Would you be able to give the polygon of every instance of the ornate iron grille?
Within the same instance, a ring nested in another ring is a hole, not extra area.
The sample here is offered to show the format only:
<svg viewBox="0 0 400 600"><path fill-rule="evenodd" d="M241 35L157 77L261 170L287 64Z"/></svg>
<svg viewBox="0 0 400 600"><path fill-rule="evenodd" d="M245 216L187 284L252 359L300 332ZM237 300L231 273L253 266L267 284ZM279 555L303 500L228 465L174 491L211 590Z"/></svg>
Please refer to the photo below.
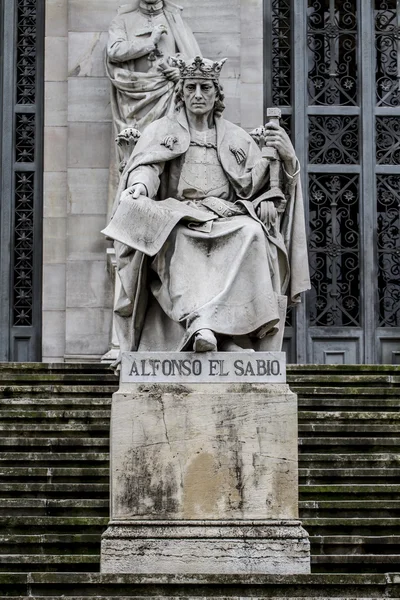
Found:
<svg viewBox="0 0 400 600"><path fill-rule="evenodd" d="M359 132L358 117L346 116L311 116L309 119L309 162L313 164L358 164L360 159L359 150Z"/></svg>
<svg viewBox="0 0 400 600"><path fill-rule="evenodd" d="M34 200L34 173L16 173L15 182L15 216L14 239L14 325L19 326L26 326L32 324L32 289L33 267L33 222Z"/></svg>
<svg viewBox="0 0 400 600"><path fill-rule="evenodd" d="M35 159L35 114L17 114L16 119L15 134L16 132L15 145L15 158L16 162L32 163Z"/></svg>
<svg viewBox="0 0 400 600"><path fill-rule="evenodd" d="M316 326L360 326L360 311L359 292L360 282L359 265L360 259L359 186L358 175L345 175L311 174L309 192L310 214L310 234L309 243L312 286L310 304L310 324Z"/></svg>
<svg viewBox="0 0 400 600"><path fill-rule="evenodd" d="M400 335L400 0L292 0L288 13L288 2L281 0L265 0L267 23L272 27L271 56L275 56L265 74L273 76L273 98L285 115L291 115L291 126L296 149L302 165L309 231L309 257L311 266L312 290L306 297L306 307L296 311L296 348L298 360L315 362L332 360L331 355L340 356L345 363L390 361ZM286 95L282 80L287 59L293 61L289 73L293 80L291 97ZM284 21L291 24L291 43L289 43ZM308 57L303 56L305 45Z"/></svg>
<svg viewBox="0 0 400 600"><path fill-rule="evenodd" d="M37 0L17 0L16 9L17 22L16 29L15 95L16 105L14 126L15 134L15 160L17 164L22 163L33 165L22 170L17 167L15 175L14 210L14 240L12 262L13 260L13 295L12 322L13 326L33 326L33 281L35 276L34 257L34 216L36 175L33 164L35 160L36 114L36 103L37 19Z"/></svg>
<svg viewBox="0 0 400 600"><path fill-rule="evenodd" d="M36 26L37 6L37 0L18 0L17 5L17 43L16 78L17 104L35 104L36 92L36 36L37 30Z"/></svg>
<svg viewBox="0 0 400 600"><path fill-rule="evenodd" d="M377 180L378 246L378 280L379 302L379 327L400 327L400 175L378 175Z"/></svg>
<svg viewBox="0 0 400 600"><path fill-rule="evenodd" d="M309 54L308 91L310 105L356 105L358 101L357 28L357 9L355 0L308 0L307 33L307 42Z"/></svg>
<svg viewBox="0 0 400 600"><path fill-rule="evenodd" d="M378 106L396 107L400 106L400 92L399 88L400 82L400 20L398 12L396 0L375 0L375 35L376 57L376 100Z"/></svg>
<svg viewBox="0 0 400 600"><path fill-rule="evenodd" d="M376 156L377 164L390 165L400 165L400 116L394 116L392 117L376 117Z"/></svg>
<svg viewBox="0 0 400 600"><path fill-rule="evenodd" d="M272 0L272 100L274 105L279 106L291 106L291 0Z"/></svg>

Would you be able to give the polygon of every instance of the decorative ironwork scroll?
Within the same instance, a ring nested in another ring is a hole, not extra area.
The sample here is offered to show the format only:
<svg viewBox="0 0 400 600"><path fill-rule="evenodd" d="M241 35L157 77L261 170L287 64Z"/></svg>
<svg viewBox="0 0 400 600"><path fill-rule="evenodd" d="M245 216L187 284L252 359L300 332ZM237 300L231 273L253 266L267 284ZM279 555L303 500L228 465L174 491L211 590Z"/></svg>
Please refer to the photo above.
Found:
<svg viewBox="0 0 400 600"><path fill-rule="evenodd" d="M392 117L376 117L376 159L378 164L396 165L400 165L400 116L394 116Z"/></svg>
<svg viewBox="0 0 400 600"><path fill-rule="evenodd" d="M34 173L16 173L15 184L15 214L14 237L14 325L19 326L26 326L32 324L32 287L33 265L33 221L34 199Z"/></svg>
<svg viewBox="0 0 400 600"><path fill-rule="evenodd" d="M17 104L34 104L36 93L36 24L37 0L17 0L17 40L16 51L17 55L16 62L16 78Z"/></svg>
<svg viewBox="0 0 400 600"><path fill-rule="evenodd" d="M359 163L359 132L358 117L346 116L311 116L309 119L309 161L313 164L355 164Z"/></svg>
<svg viewBox="0 0 400 600"><path fill-rule="evenodd" d="M358 99L357 31L357 0L308 0L307 35L307 42L309 53L309 65L308 82L309 104L314 105L357 105Z"/></svg>
<svg viewBox="0 0 400 600"><path fill-rule="evenodd" d="M358 175L311 174L309 190L310 216L310 231L309 244L312 288L310 296L310 324L314 326L360 326L360 261L359 184Z"/></svg>
<svg viewBox="0 0 400 600"><path fill-rule="evenodd" d="M291 53L292 49L291 42L291 0L272 0L272 96L273 104L277 106L291 106Z"/></svg>
<svg viewBox="0 0 400 600"><path fill-rule="evenodd" d="M378 106L396 107L400 106L400 7L397 6L397 0L375 0L375 37L376 59L376 98Z"/></svg>
<svg viewBox="0 0 400 600"><path fill-rule="evenodd" d="M400 327L400 175L377 175L377 220L378 274L379 311L379 327Z"/></svg>

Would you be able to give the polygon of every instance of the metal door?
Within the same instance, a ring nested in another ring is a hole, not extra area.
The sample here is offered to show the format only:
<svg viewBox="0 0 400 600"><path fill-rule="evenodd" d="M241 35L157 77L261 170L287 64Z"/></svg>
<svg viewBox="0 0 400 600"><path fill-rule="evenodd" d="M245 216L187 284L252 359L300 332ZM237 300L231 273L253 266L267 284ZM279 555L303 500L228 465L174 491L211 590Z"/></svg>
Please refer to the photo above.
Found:
<svg viewBox="0 0 400 600"><path fill-rule="evenodd" d="M0 75L1 107L1 174L0 239L0 361L35 361L41 359L41 308L42 216L43 67L44 57L44 0L4 0L1 5L1 71Z"/></svg>
<svg viewBox="0 0 400 600"><path fill-rule="evenodd" d="M280 105L303 168L302 178L308 226L312 289L295 315L290 315L286 335L286 349L292 362L329 364L380 363L400 364L400 0L265 0L265 105Z"/></svg>

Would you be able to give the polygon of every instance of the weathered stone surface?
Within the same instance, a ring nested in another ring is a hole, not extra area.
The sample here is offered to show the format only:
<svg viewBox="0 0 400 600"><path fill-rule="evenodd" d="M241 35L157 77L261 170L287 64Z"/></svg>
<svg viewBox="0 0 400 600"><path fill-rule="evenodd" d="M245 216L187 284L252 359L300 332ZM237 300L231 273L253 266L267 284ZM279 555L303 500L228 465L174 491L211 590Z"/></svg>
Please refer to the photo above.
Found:
<svg viewBox="0 0 400 600"><path fill-rule="evenodd" d="M103 573L153 573L155 566L158 574L279 574L310 573L309 537L298 521L247 522L223 521L208 521L206 522L181 522L134 524L110 527L103 536L102 543L101 567Z"/></svg>
<svg viewBox="0 0 400 600"><path fill-rule="evenodd" d="M88 32L72 32L69 34L68 57L68 71L70 77L106 77L104 57L105 48L108 36L106 32L96 32L90 31Z"/></svg>
<svg viewBox="0 0 400 600"><path fill-rule="evenodd" d="M297 519L297 398L286 385L177 385L160 384L152 386L124 386L113 398L113 417L111 426L112 446L111 470L112 474L112 520L131 519Z"/></svg>

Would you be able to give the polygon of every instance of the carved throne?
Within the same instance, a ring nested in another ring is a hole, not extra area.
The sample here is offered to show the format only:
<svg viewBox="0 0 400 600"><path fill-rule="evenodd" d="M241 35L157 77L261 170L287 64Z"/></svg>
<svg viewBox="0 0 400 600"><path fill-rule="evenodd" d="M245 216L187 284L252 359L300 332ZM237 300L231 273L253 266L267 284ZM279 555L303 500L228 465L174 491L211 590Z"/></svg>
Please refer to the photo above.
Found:
<svg viewBox="0 0 400 600"><path fill-rule="evenodd" d="M121 158L119 169L120 174L123 172L128 160L136 145L141 135L137 129L130 127L121 131L115 140L118 148L118 153ZM114 246L107 249L107 270L111 279L114 290L113 301L113 308L115 304L120 294L120 282L117 270L117 264ZM114 313L113 314L112 327L110 349L102 358L101 362L108 363L114 362L119 357L119 343L116 331Z"/></svg>

